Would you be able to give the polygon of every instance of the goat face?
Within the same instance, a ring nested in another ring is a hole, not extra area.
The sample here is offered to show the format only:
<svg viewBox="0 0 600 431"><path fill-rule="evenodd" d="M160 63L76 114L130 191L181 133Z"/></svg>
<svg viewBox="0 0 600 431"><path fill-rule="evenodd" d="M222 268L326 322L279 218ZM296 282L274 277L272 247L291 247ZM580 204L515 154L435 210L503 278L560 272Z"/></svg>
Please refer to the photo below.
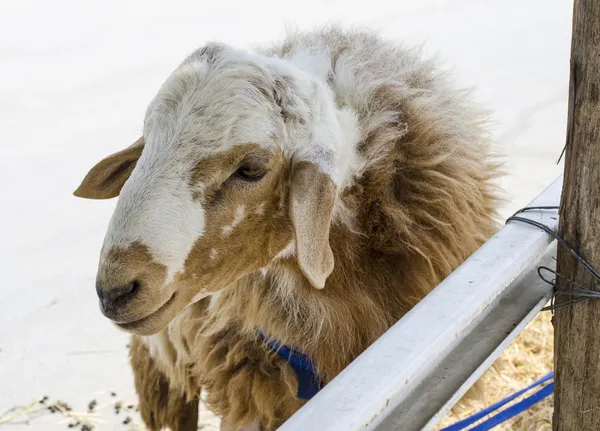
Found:
<svg viewBox="0 0 600 431"><path fill-rule="evenodd" d="M342 140L339 112L327 87L283 61L245 53L214 43L193 54L170 76L149 106L145 117L143 137L131 146L104 159L91 169L76 192L76 196L95 199L119 198L106 235L100 258L96 287L103 313L123 329L143 335L159 332L186 306L266 266L293 245L294 255L300 269L313 286L322 289L334 265L328 238L336 191L340 182L340 158Z"/></svg>

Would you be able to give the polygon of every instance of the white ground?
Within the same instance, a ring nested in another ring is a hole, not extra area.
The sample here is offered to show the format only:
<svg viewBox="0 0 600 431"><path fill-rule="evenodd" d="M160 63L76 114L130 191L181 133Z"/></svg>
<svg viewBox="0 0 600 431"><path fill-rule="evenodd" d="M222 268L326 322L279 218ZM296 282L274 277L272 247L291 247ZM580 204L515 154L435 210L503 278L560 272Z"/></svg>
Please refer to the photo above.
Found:
<svg viewBox="0 0 600 431"><path fill-rule="evenodd" d="M93 398L109 399L108 390L133 399L126 347L127 338L99 314L94 288L95 269L104 231L115 202L78 200L70 195L90 167L101 158L130 144L139 136L145 107L168 73L191 51L211 39L244 46L281 37L286 25L304 28L331 21L380 29L384 35L411 43L426 43L426 53L439 52L455 70L462 84L478 86L477 98L495 112L495 137L509 157L509 177L503 182L510 198L507 213L525 204L563 170L554 164L564 143L572 3L565 0L404 0L304 0L297 2L266 0L221 2L208 0L166 1L3 0L0 4L0 203L0 413L16 404L25 404L42 395L62 399L81 409ZM33 421L28 429L67 429L55 416ZM123 429L122 425L103 424L98 429ZM115 417L109 408L104 416Z"/></svg>

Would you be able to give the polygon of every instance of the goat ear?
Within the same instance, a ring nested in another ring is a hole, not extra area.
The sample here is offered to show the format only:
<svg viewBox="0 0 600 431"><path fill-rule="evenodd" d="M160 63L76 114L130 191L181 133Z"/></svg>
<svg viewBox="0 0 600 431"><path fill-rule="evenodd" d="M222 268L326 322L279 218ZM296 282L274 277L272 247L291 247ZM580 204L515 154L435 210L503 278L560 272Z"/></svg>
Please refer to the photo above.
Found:
<svg viewBox="0 0 600 431"><path fill-rule="evenodd" d="M133 170L141 154L144 147L144 138L142 137L129 147L121 151L111 155L102 160L91 169L86 176L79 187L75 190L74 195L78 197L90 199L110 199L118 196L123 186Z"/></svg>
<svg viewBox="0 0 600 431"><path fill-rule="evenodd" d="M334 266L334 258L329 242L329 235L335 196L335 186L330 177L321 171L317 165L311 162L301 161L293 167L290 201L290 215L295 230L296 244L296 255L301 271L315 288L320 289L324 287L326 280L333 270Z"/></svg>

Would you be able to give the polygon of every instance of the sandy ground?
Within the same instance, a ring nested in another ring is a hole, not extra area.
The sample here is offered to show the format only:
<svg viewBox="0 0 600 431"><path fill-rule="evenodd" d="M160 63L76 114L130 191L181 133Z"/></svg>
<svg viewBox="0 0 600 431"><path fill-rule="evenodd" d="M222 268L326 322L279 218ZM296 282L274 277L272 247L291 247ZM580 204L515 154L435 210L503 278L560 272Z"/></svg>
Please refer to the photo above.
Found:
<svg viewBox="0 0 600 431"><path fill-rule="evenodd" d="M329 22L378 28L385 36L414 44L425 43L426 54L439 53L463 84L478 86L477 99L494 112L496 142L507 155L509 176L503 182L509 200L504 211L506 215L526 203L562 172L555 162L564 143L572 3L562 0L453 0L416 0L400 2L391 0L307 0L286 5L279 1L146 1L6 0L0 3L0 159L0 269L3 277L0 286L0 414L13 406L27 404L42 396L70 403L75 411L86 411L89 401L98 400L97 430L135 429L135 415L125 407L135 401L126 353L127 336L114 328L99 312L93 286L98 254L114 201L95 202L75 199L71 194L90 167L99 159L130 144L139 136L145 107L163 80L185 55L210 39L244 46L281 37L287 24L302 29ZM56 413L31 421L27 429L43 430L66 429ZM115 415L114 403L118 399L124 403L123 411ZM131 414L132 423L121 424Z"/></svg>

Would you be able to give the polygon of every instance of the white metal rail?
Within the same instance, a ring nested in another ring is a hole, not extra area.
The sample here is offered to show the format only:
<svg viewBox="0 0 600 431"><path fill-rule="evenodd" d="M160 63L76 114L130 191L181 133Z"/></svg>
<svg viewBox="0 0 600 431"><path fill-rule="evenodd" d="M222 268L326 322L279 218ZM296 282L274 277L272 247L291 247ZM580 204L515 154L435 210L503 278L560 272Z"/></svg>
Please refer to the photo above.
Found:
<svg viewBox="0 0 600 431"><path fill-rule="evenodd" d="M536 270L541 264L553 268L557 242L544 232L526 224L515 222L507 224L416 306L391 328L281 427L280 431L313 430L325 431L392 430L414 431L432 429L502 352L551 297L551 286L539 279ZM536 206L559 205L562 186L561 176L530 204ZM559 223L557 211L535 211L521 214L555 229Z"/></svg>

